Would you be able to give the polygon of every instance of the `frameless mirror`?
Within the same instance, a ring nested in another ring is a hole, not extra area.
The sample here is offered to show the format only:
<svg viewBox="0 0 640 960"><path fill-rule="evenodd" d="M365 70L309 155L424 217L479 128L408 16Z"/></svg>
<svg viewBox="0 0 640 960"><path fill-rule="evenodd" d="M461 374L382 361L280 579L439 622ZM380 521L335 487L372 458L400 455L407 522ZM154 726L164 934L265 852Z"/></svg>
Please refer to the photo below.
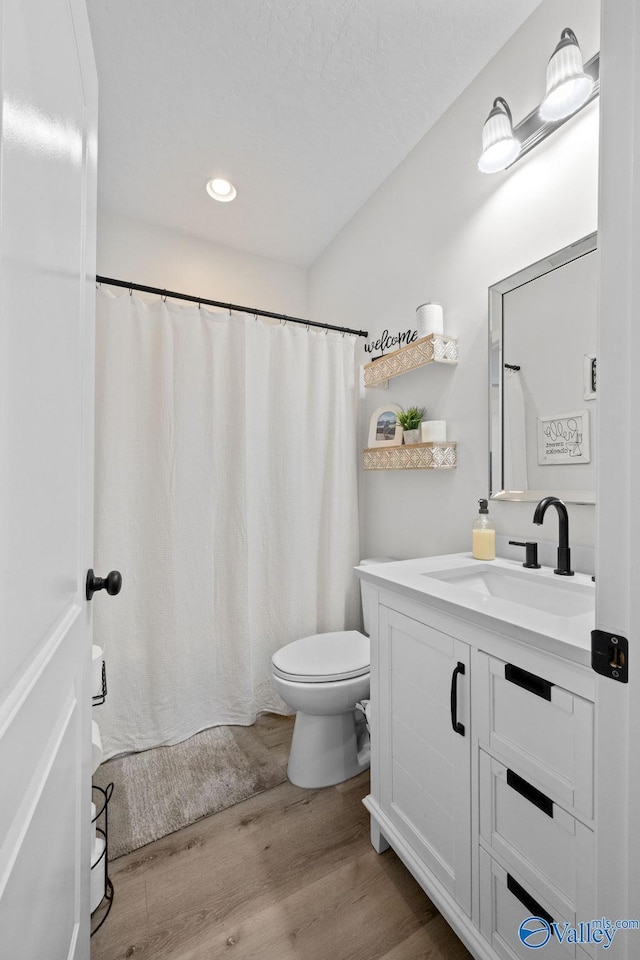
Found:
<svg viewBox="0 0 640 960"><path fill-rule="evenodd" d="M489 287L490 360L489 365L490 417L490 495L496 500L536 501L550 493L572 503L595 503L595 467L597 299L598 295L597 236L596 232Z"/></svg>

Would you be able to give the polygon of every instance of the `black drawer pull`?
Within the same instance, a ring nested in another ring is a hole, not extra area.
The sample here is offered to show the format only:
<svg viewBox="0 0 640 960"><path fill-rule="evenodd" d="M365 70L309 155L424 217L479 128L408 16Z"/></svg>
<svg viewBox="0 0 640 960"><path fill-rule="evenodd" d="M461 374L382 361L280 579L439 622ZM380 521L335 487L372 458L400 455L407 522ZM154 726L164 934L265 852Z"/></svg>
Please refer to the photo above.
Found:
<svg viewBox="0 0 640 960"><path fill-rule="evenodd" d="M457 665L453 670L451 682L450 706L451 710L451 722L454 731L464 737L465 735L465 726L457 720L457 680L458 674L465 675L465 664L459 661Z"/></svg>
<svg viewBox="0 0 640 960"><path fill-rule="evenodd" d="M525 780L510 769L507 769L507 784L518 793L542 811L549 817L553 818L553 801L539 790Z"/></svg>
<svg viewBox="0 0 640 960"><path fill-rule="evenodd" d="M520 902L529 912L531 916L543 919L548 923L553 934L553 926L554 921L550 914L539 905L535 900L510 874L507 874L507 888Z"/></svg>
<svg viewBox="0 0 640 960"><path fill-rule="evenodd" d="M553 683L512 664L505 664L505 679L540 697L549 701L551 700L551 690Z"/></svg>

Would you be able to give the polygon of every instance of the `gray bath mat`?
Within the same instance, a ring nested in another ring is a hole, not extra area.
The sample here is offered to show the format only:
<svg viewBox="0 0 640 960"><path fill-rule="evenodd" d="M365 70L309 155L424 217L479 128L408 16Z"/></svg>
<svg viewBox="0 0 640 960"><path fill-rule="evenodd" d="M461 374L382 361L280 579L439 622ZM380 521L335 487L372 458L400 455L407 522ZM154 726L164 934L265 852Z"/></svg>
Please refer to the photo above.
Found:
<svg viewBox="0 0 640 960"><path fill-rule="evenodd" d="M104 789L109 783L114 782L113 795L108 808L109 830L109 860L114 859L200 819L281 783L286 779L286 767L275 760L251 727L221 726L203 731L177 745L156 748L112 759L101 765L94 775L93 782Z"/></svg>

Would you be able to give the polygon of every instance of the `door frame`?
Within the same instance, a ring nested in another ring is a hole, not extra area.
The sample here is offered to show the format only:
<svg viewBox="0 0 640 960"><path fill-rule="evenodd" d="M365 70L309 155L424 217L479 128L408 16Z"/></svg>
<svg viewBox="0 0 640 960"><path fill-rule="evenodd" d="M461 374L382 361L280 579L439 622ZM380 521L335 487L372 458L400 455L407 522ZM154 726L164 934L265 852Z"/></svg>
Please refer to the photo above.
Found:
<svg viewBox="0 0 640 960"><path fill-rule="evenodd" d="M91 778L93 763L91 691L91 650L93 639L92 605L86 601L86 575L94 561L94 491L95 361L97 206L98 118L98 78L86 0L69 0L73 21L85 103L83 155L83 177L82 216L84 227L82 257L84 275L81 279L81 311L85 318L80 347L83 360L81 393L83 406L81 413L82 455L82 489L79 493L79 503L83 504L84 514L78 547L78 572L77 598L83 609L81 616L85 618L89 647L85 656L83 676L83 695L86 714L81 768L76 772L80 779L79 789L85 798L77 828L87 864L84 875L80 874L76 896L80 919L77 955L83 958L89 949L91 923L90 906L91 879L90 818L92 791Z"/></svg>
<svg viewBox="0 0 640 960"><path fill-rule="evenodd" d="M636 0L602 1L599 231L600 267L600 315L598 357L599 403L596 527L596 627L629 638L629 678L626 684L598 676L596 728L597 866L597 912L612 919L640 919L640 828L635 811L640 810L640 754L636 732L640 727L640 649L633 643L640 633L640 592L638 588L636 546L640 537L640 508L637 479L640 474L640 424L634 411L640 411L640 380L637 367L640 349L640 122L640 15ZM640 931L619 936L606 954L612 960L636 957L640 946Z"/></svg>

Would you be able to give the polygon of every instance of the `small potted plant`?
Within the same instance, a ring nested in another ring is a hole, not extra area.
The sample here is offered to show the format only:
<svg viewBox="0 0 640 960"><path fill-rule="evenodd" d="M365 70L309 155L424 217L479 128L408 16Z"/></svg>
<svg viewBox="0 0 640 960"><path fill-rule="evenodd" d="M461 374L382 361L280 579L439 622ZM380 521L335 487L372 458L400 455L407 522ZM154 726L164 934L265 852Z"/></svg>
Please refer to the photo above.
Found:
<svg viewBox="0 0 640 960"><path fill-rule="evenodd" d="M407 409L401 408L396 417L398 423L403 429L404 444L412 444L420 442L420 425L426 412L425 408L419 408L412 406Z"/></svg>

